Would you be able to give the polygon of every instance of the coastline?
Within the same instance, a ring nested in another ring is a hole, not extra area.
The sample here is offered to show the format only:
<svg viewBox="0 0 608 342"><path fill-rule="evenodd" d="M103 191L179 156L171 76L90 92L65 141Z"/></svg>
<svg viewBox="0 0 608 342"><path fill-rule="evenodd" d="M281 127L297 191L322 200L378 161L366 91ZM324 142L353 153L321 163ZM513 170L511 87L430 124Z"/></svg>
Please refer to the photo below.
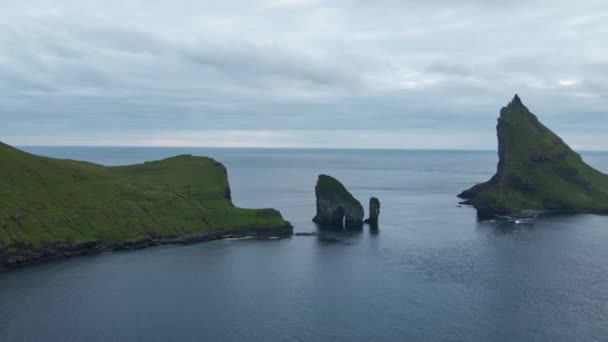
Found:
<svg viewBox="0 0 608 342"><path fill-rule="evenodd" d="M4 254L0 254L0 272L25 267L31 265L43 263L51 261L76 257L94 255L115 251L134 250L163 245L184 245L207 242L222 239L252 237L256 239L287 238L293 236L293 227L288 221L285 226L278 228L240 228L224 230L214 230L191 234L176 236L152 237L142 240L131 242L112 242L92 241L76 245L70 246L60 243L50 245L43 249L35 250L28 250L24 248L22 253Z"/></svg>
<svg viewBox="0 0 608 342"><path fill-rule="evenodd" d="M488 211L480 211L474 204L463 201L458 204L477 210L477 219L484 220L497 218L518 219L526 219L542 217L559 216L572 216L589 214L587 215L608 216L608 210L578 209L574 209L570 210L566 209L525 209L520 211L509 213L500 213Z"/></svg>

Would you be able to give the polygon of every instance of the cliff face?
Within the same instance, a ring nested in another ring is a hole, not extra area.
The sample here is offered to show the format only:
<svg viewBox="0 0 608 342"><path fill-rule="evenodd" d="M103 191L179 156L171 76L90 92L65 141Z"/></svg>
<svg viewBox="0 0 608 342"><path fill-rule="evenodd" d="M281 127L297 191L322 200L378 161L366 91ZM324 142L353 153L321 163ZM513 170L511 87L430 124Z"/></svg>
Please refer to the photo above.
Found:
<svg viewBox="0 0 608 342"><path fill-rule="evenodd" d="M317 214L313 219L313 222L324 225L351 227L359 227L363 225L363 219L364 215L363 208L360 202L353 197L340 182L331 176L323 175L319 175L315 189Z"/></svg>
<svg viewBox="0 0 608 342"><path fill-rule="evenodd" d="M96 253L102 251L123 248L134 248L165 243L183 243L220 238L227 235L284 236L291 234L291 225L275 210L240 209L232 205L226 169L221 163L209 158L184 155L163 160L128 166L107 167L90 163L41 157L29 154L0 143L0 268L13 266L66 256Z"/></svg>
<svg viewBox="0 0 608 342"><path fill-rule="evenodd" d="M516 94L509 104L501 109L497 125L498 151L499 160L496 173L489 181L476 185L458 195L467 201L463 203L474 205L480 216L520 214L530 211L587 212L602 212L608 210L608 176L592 168L558 136L546 127L524 105Z"/></svg>

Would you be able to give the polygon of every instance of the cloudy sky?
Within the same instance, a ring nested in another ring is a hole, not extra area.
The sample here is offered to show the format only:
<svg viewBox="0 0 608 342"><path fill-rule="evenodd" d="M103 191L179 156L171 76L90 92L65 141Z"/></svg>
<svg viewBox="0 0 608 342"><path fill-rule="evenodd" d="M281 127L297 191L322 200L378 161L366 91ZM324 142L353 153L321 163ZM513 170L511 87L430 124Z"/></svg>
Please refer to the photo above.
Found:
<svg viewBox="0 0 608 342"><path fill-rule="evenodd" d="M527 106L577 150L608 150L608 4L605 0L547 1L441 0L434 1L360 0L225 0L219 1L177 0L173 1L145 0L96 1L84 0L22 0L3 3L0 10L0 140L17 145L88 145L430 148L494 149L497 111L517 92Z"/></svg>

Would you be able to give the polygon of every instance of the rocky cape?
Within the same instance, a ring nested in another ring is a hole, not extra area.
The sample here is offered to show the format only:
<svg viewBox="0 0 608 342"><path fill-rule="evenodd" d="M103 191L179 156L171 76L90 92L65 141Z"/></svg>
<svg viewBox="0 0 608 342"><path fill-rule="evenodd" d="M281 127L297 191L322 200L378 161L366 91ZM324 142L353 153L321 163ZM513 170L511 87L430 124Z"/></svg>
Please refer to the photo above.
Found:
<svg viewBox="0 0 608 342"><path fill-rule="evenodd" d="M352 228L363 226L364 211L363 207L359 201L353 197L351 193L336 179L327 175L319 175L315 188L316 202L316 215L313 219L314 222L320 225L334 226Z"/></svg>
<svg viewBox="0 0 608 342"><path fill-rule="evenodd" d="M221 163L209 158L186 155L136 165L109 167L86 162L48 158L29 154L0 142L0 269L20 266L59 258L99 253L114 250L135 249L164 244L183 244L227 238L252 236L258 238L283 237L292 236L293 227L275 209L244 209L235 207L232 203L226 168Z"/></svg>
<svg viewBox="0 0 608 342"><path fill-rule="evenodd" d="M570 213L585 212L604 213L608 212L608 176L596 170L584 162L580 155L572 150L561 138L542 124L538 119L522 102L517 94L509 104L501 109L497 125L498 151L499 160L496 173L489 181L474 186L458 195L465 200L463 204L469 204L476 207L480 219L499 215L518 216L528 216L543 213Z"/></svg>

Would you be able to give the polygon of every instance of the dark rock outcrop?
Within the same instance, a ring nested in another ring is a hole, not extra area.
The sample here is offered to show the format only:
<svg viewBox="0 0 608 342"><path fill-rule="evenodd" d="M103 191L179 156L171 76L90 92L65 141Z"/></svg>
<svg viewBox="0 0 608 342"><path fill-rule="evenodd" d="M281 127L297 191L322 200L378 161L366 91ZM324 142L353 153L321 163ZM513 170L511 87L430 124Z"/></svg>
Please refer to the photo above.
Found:
<svg viewBox="0 0 608 342"><path fill-rule="evenodd" d="M379 216L380 212L380 203L379 199L375 197L371 197L369 203L369 217L364 222L373 225L377 225L378 223Z"/></svg>
<svg viewBox="0 0 608 342"><path fill-rule="evenodd" d="M328 175L319 175L317 183L315 188L317 213L313 220L316 224L344 227L361 227L363 224L364 211L360 202L354 198L338 180Z"/></svg>
<svg viewBox="0 0 608 342"><path fill-rule="evenodd" d="M499 215L524 216L530 213L534 215L545 212L608 212L608 176L592 168L558 136L546 127L524 105L516 94L509 104L501 109L497 125L498 151L499 160L496 173L489 181L474 186L458 195L466 201L462 203L473 205L481 218Z"/></svg>
<svg viewBox="0 0 608 342"><path fill-rule="evenodd" d="M298 232L293 235L297 236L317 236L317 232Z"/></svg>

